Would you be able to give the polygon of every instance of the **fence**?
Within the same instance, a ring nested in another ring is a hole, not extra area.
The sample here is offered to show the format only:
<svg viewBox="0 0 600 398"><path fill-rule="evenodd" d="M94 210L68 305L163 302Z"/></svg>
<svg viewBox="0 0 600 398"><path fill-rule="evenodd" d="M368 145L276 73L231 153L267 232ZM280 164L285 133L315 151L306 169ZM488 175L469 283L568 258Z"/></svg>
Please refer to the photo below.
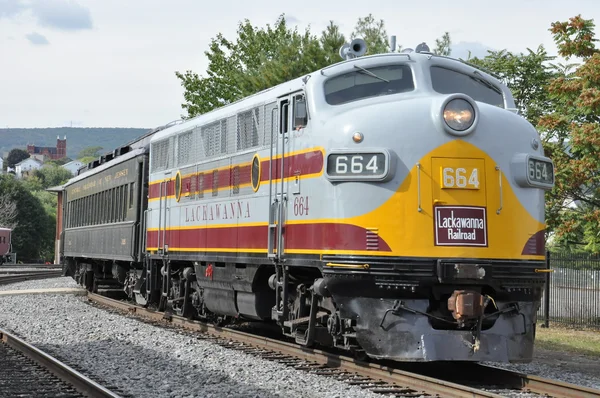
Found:
<svg viewBox="0 0 600 398"><path fill-rule="evenodd" d="M589 328L600 330L600 256L580 253L555 253L547 252L549 267L555 271L548 274L546 288L543 295L542 304L538 314L546 327L552 322L574 327Z"/></svg>

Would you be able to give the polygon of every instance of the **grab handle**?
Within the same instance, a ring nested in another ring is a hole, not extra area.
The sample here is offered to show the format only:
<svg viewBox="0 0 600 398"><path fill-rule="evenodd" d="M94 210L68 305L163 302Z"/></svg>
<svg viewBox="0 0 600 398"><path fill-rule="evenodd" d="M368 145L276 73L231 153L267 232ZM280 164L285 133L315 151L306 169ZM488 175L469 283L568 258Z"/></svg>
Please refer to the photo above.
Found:
<svg viewBox="0 0 600 398"><path fill-rule="evenodd" d="M420 212L422 211L421 204L421 188L420 169L420 163L418 163L416 164L417 170L417 175L418 195L418 212Z"/></svg>
<svg viewBox="0 0 600 398"><path fill-rule="evenodd" d="M499 185L500 203L500 207L497 209L496 214L497 212L498 216L503 208L503 198L502 179L502 172L499 166L497 166L494 168L498 171L499 175Z"/></svg>

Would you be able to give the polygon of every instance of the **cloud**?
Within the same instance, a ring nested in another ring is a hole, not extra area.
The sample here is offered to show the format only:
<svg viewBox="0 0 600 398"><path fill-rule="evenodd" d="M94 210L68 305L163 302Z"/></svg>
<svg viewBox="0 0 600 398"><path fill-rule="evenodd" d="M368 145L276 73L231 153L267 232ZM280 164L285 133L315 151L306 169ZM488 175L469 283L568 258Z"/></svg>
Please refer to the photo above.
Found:
<svg viewBox="0 0 600 398"><path fill-rule="evenodd" d="M26 37L33 45L46 45L50 44L46 37L36 32L32 32L34 33L27 34Z"/></svg>
<svg viewBox="0 0 600 398"><path fill-rule="evenodd" d="M26 9L26 7L21 0L0 0L0 18L4 17L9 18L13 17L17 15L22 11Z"/></svg>
<svg viewBox="0 0 600 398"><path fill-rule="evenodd" d="M72 30L91 29L93 24L89 9L78 4L71 0L39 0L32 4L31 10L33 14L38 20L38 24L42 26L64 30Z"/></svg>
<svg viewBox="0 0 600 398"><path fill-rule="evenodd" d="M87 29L91 29L93 25L91 15L89 9L71 0L34 0L28 3L21 0L0 0L0 18L13 18L26 11L30 12L32 16L36 19L39 26L69 31Z"/></svg>

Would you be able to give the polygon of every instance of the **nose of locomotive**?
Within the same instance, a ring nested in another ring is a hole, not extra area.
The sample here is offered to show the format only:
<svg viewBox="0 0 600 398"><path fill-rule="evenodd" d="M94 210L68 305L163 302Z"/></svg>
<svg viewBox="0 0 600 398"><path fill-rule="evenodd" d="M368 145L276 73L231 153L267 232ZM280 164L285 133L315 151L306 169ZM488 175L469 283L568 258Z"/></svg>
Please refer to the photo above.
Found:
<svg viewBox="0 0 600 398"><path fill-rule="evenodd" d="M442 97L436 98L432 103L431 111L433 122L437 127L449 134L454 136L463 137L473 133L476 129L479 121L479 109L476 102L470 96L460 93L455 93Z"/></svg>

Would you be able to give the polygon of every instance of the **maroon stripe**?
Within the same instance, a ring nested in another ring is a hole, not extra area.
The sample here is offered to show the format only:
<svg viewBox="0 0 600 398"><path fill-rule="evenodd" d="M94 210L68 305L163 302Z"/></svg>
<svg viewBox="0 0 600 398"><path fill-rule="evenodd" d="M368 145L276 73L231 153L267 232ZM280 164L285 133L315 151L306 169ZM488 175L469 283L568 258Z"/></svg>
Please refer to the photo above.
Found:
<svg viewBox="0 0 600 398"><path fill-rule="evenodd" d="M324 162L323 153L317 150L315 151L293 155L285 158L284 171L285 178L291 177L295 175L306 175L318 173L322 170ZM225 169L218 170L218 188L222 189L231 187L233 183L233 167ZM198 190L213 190L213 170L208 170L203 172L203 183L201 188L198 184ZM251 165L244 165L239 168L240 179L239 180L240 185L251 183ZM270 164L268 159L261 161L261 168L260 181L268 181ZM149 198L151 199L160 197L160 184L156 183L149 186ZM273 162L273 179L279 179L281 175L281 159L275 159ZM186 177L182 179L182 194L188 193L191 188L191 177ZM167 196L173 196L175 191L174 179L167 183ZM199 178L195 176L192 178Z"/></svg>
<svg viewBox="0 0 600 398"><path fill-rule="evenodd" d="M526 243L522 251L522 255L545 255L545 229L539 231L530 237Z"/></svg>
<svg viewBox="0 0 600 398"><path fill-rule="evenodd" d="M243 226L239 227L205 228L182 230L172 230L166 232L165 242L171 249L202 249L206 248L215 249L238 249L242 251L246 249L262 249L267 250L267 226ZM286 250L346 250L362 251L367 250L367 230L357 225L333 223L316 223L314 224L291 224L285 226ZM158 244L158 231L149 231L147 237L147 247L155 248ZM378 236L378 251L391 251L390 247L382 238Z"/></svg>

